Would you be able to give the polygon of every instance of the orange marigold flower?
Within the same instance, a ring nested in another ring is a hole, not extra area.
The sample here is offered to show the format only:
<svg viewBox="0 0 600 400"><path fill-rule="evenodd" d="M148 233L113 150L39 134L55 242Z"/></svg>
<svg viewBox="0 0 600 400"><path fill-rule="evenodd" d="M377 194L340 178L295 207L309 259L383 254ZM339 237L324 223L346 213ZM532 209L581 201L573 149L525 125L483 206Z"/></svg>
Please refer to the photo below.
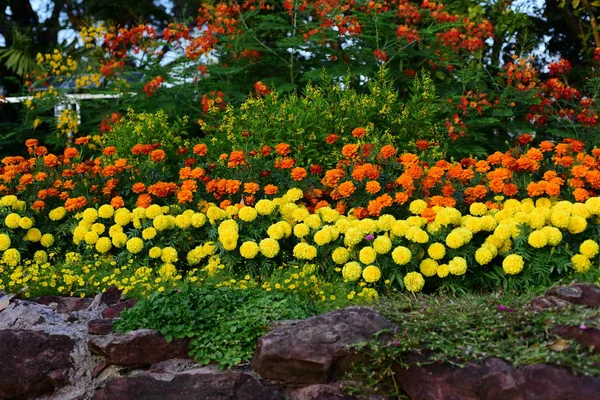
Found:
<svg viewBox="0 0 600 400"><path fill-rule="evenodd" d="M573 187L574 188L580 188L585 186L585 182L583 179L579 178L573 178L569 180L569 186Z"/></svg>
<svg viewBox="0 0 600 400"><path fill-rule="evenodd" d="M548 196L557 197L560 195L561 187L557 184L553 182L549 182L546 186L545 188L545 192Z"/></svg>
<svg viewBox="0 0 600 400"><path fill-rule="evenodd" d="M538 161L542 160L543 159L543 155L542 151L534 147L532 148L530 148L525 155L527 157L533 160Z"/></svg>
<svg viewBox="0 0 600 400"><path fill-rule="evenodd" d="M365 188L368 193L374 194L380 191L381 189L381 185L376 181L368 181Z"/></svg>
<svg viewBox="0 0 600 400"><path fill-rule="evenodd" d="M193 148L193 153L199 156L206 156L208 151L207 145L202 143L198 144L196 144Z"/></svg>
<svg viewBox="0 0 600 400"><path fill-rule="evenodd" d="M362 207L356 207L353 212L355 217L359 219L363 219L369 216L369 211L366 209Z"/></svg>
<svg viewBox="0 0 600 400"><path fill-rule="evenodd" d="M571 172L572 176L576 177L581 178L585 177L588 170L588 169L586 166L582 165L576 165L571 168Z"/></svg>
<svg viewBox="0 0 600 400"><path fill-rule="evenodd" d="M543 152L548 152L553 150L555 146L555 144L549 141L542 141L539 146L540 150Z"/></svg>
<svg viewBox="0 0 600 400"><path fill-rule="evenodd" d="M115 154L117 150L116 151L116 147L112 146L107 146L109 147L104 148L102 152L104 155L109 156Z"/></svg>
<svg viewBox="0 0 600 400"><path fill-rule="evenodd" d="M232 205L232 202L229 200L228 199L221 201L221 203L219 205L220 208L224 210L228 207Z"/></svg>
<svg viewBox="0 0 600 400"><path fill-rule="evenodd" d="M518 145L519 144L524 145L533 141L533 139L532 135L528 134L521 134L517 140Z"/></svg>
<svg viewBox="0 0 600 400"><path fill-rule="evenodd" d="M534 182L530 182L527 187L527 192L529 197L535 197L543 195L546 189L542 187L538 184Z"/></svg>
<svg viewBox="0 0 600 400"><path fill-rule="evenodd" d="M354 192L356 188L352 181L345 181L338 186L337 191L338 192L340 197L343 198L347 198L351 196Z"/></svg>
<svg viewBox="0 0 600 400"><path fill-rule="evenodd" d="M249 183L244 183L244 193L252 194L256 194L259 191L260 187L257 183L253 182L247 182Z"/></svg>
<svg viewBox="0 0 600 400"><path fill-rule="evenodd" d="M155 151L154 149L150 155L151 159L155 162L159 162L165 159L166 155L164 151L160 149L156 149Z"/></svg>
<svg viewBox="0 0 600 400"><path fill-rule="evenodd" d="M418 164L419 162L419 158L417 155L410 153L405 153L400 156L398 161L403 165L407 167L413 164Z"/></svg>
<svg viewBox="0 0 600 400"><path fill-rule="evenodd" d="M447 197L448 197L452 196L455 192L456 190L452 184L450 183L448 183L444 185L442 189L442 194Z"/></svg>
<svg viewBox="0 0 600 400"><path fill-rule="evenodd" d="M332 144L339 140L339 136L335 134L329 134L326 138L326 143L331 144Z"/></svg>
<svg viewBox="0 0 600 400"><path fill-rule="evenodd" d="M79 154L78 150L77 149L72 147L69 147L64 150L64 157L68 159L74 158L78 156Z"/></svg>
<svg viewBox="0 0 600 400"><path fill-rule="evenodd" d="M35 210L39 210L44 208L45 206L45 202L42 200L38 200L33 202L32 207Z"/></svg>
<svg viewBox="0 0 600 400"><path fill-rule="evenodd" d="M291 174L292 179L296 181L302 181L307 175L307 171L303 168L299 167L295 167L297 168L292 169Z"/></svg>
<svg viewBox="0 0 600 400"><path fill-rule="evenodd" d="M426 219L428 222L432 222L434 221L436 216L436 212L431 208L427 208L421 212L421 217Z"/></svg>
<svg viewBox="0 0 600 400"><path fill-rule="evenodd" d="M590 184L592 188L596 189L600 189L600 171L596 170L592 170L594 171L588 171L586 174L586 179Z"/></svg>
<svg viewBox="0 0 600 400"><path fill-rule="evenodd" d="M158 182L146 188L148 193L158 197L165 197L170 194L174 193L177 188L176 184L172 182Z"/></svg>
<svg viewBox="0 0 600 400"><path fill-rule="evenodd" d="M287 156L291 151L290 145L285 143L279 143L279 144L275 146L275 149L276 153L282 156Z"/></svg>
<svg viewBox="0 0 600 400"><path fill-rule="evenodd" d="M36 139L27 139L25 143L26 147L33 147L38 145L38 140Z"/></svg>
<svg viewBox="0 0 600 400"><path fill-rule="evenodd" d="M415 146L420 150L422 151L427 150L430 146L430 142L426 140L422 139L420 139L415 142Z"/></svg>
<svg viewBox="0 0 600 400"><path fill-rule="evenodd" d="M132 192L138 194L143 192L147 189L146 188L145 184L141 182L138 182L132 185Z"/></svg>
<svg viewBox="0 0 600 400"><path fill-rule="evenodd" d="M479 160L481 161L477 161L475 165L475 169L477 172L484 173L488 172L490 170L490 166L488 162L484 160Z"/></svg>
<svg viewBox="0 0 600 400"><path fill-rule="evenodd" d="M275 160L275 168L280 169L288 169L292 168L295 164L295 160L294 159L289 157L284 157L286 158Z"/></svg>
<svg viewBox="0 0 600 400"><path fill-rule="evenodd" d="M196 181L192 180L186 180L182 182L181 186L181 190L188 190L192 192L194 192L196 191L198 186L197 185Z"/></svg>
<svg viewBox="0 0 600 400"><path fill-rule="evenodd" d="M386 145L381 148L379 155L384 159L388 159L395 156L397 152L397 151L394 147L390 145Z"/></svg>
<svg viewBox="0 0 600 400"><path fill-rule="evenodd" d="M519 190L516 184L512 183L509 183L505 185L502 191L504 194L505 195L511 197L516 195L517 193L518 195Z"/></svg>
<svg viewBox="0 0 600 400"><path fill-rule="evenodd" d="M53 154L49 154L44 157L44 164L48 167L52 168L57 166L59 162L58 158L54 155Z"/></svg>
<svg viewBox="0 0 600 400"><path fill-rule="evenodd" d="M367 208L369 215L374 216L379 216L384 208L391 206L393 202L391 197L387 194L378 197L374 200L370 201Z"/></svg>
<svg viewBox="0 0 600 400"><path fill-rule="evenodd" d="M573 195L576 201L579 202L583 202L587 200L590 196L589 192L586 190L582 188L577 188L573 191Z"/></svg>
<svg viewBox="0 0 600 400"><path fill-rule="evenodd" d="M342 147L342 155L343 153L344 157L348 159L355 158L358 154L359 147L355 144L348 144Z"/></svg>
<svg viewBox="0 0 600 400"><path fill-rule="evenodd" d="M148 194L141 194L138 198L136 202L136 207L144 208L148 208L152 203L152 197Z"/></svg>
<svg viewBox="0 0 600 400"><path fill-rule="evenodd" d="M113 208L117 209L123 207L124 207L125 204L122 197L121 196L117 196L112 198L110 204Z"/></svg>
<svg viewBox="0 0 600 400"><path fill-rule="evenodd" d="M227 180L226 183L226 192L229 194L236 194L241 186L241 182L238 180Z"/></svg>
<svg viewBox="0 0 600 400"><path fill-rule="evenodd" d="M401 192L396 192L394 200L395 203L402 204L400 205L407 203L410 198L410 197L407 193Z"/></svg>
<svg viewBox="0 0 600 400"><path fill-rule="evenodd" d="M333 187L337 185L340 179L344 176L344 172L343 169L333 169L326 171L324 178L321 181L323 185Z"/></svg>
<svg viewBox="0 0 600 400"><path fill-rule="evenodd" d="M39 156L48 154L48 151L46 147L44 146L36 146L34 150L34 154L38 155Z"/></svg>
<svg viewBox="0 0 600 400"><path fill-rule="evenodd" d="M182 204L190 202L193 200L193 192L190 190L182 190L178 192L177 196L178 202Z"/></svg>
<svg viewBox="0 0 600 400"><path fill-rule="evenodd" d="M234 168L245 163L245 155L243 150L234 150L236 151L232 151L229 157L228 167L230 168Z"/></svg>
<svg viewBox="0 0 600 400"><path fill-rule="evenodd" d="M270 146L265 145L263 146L262 146L260 150L260 154L264 157L266 157L270 155L272 150Z"/></svg>
<svg viewBox="0 0 600 400"><path fill-rule="evenodd" d="M19 183L22 185L27 185L32 183L34 179L33 175L29 174L25 174L19 179Z"/></svg>
<svg viewBox="0 0 600 400"><path fill-rule="evenodd" d="M360 139L361 138L366 135L366 130L362 127L358 127L353 130L351 134L355 137Z"/></svg>
<svg viewBox="0 0 600 400"><path fill-rule="evenodd" d="M278 187L272 184L269 184L264 187L264 191L266 195L273 195L278 193Z"/></svg>
<svg viewBox="0 0 600 400"><path fill-rule="evenodd" d="M74 211L83 207L87 205L87 200L85 196L80 196L76 198L67 198L65 202L65 207L67 211Z"/></svg>
<svg viewBox="0 0 600 400"><path fill-rule="evenodd" d="M90 138L90 136L86 136L84 137L80 137L74 140L76 145L80 145L87 144L89 142Z"/></svg>

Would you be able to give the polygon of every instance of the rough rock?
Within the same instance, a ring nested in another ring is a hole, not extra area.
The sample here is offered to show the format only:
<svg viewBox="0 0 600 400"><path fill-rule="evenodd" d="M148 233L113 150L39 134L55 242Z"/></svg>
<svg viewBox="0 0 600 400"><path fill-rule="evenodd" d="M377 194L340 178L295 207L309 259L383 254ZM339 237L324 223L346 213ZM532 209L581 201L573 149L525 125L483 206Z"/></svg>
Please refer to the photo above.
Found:
<svg viewBox="0 0 600 400"><path fill-rule="evenodd" d="M106 335L112 332L113 326L113 319L107 318L98 319L92 320L88 322L88 333L96 335Z"/></svg>
<svg viewBox="0 0 600 400"><path fill-rule="evenodd" d="M186 400L190 399L205 400L283 400L284 396L280 393L263 385L255 378L249 374L235 371L217 372L208 368L201 368L171 375L143 373L136 376L115 378L107 381L104 387L97 391L93 397L94 400L139 400L143 399L178 400Z"/></svg>
<svg viewBox="0 0 600 400"><path fill-rule="evenodd" d="M343 394L339 385L331 384L315 384L296 389L289 394L289 400L359 400L357 397Z"/></svg>
<svg viewBox="0 0 600 400"><path fill-rule="evenodd" d="M547 364L538 364L515 369L503 360L492 358L479 362L473 362L462 368L447 364L429 364L418 367L416 363L424 360L423 356L412 355L408 358L412 366L407 369L397 366L395 370L396 381L411 399L428 400L503 400L507 399L520 400L563 400L567 399L596 400L600 399L600 378L584 377L575 376L565 369Z"/></svg>
<svg viewBox="0 0 600 400"><path fill-rule="evenodd" d="M109 364L127 367L146 367L165 360L173 358L189 358L188 353L188 345L189 341L184 339L175 339L169 342L155 330L149 329L142 329L125 333L117 333L104 336L100 336L90 337L88 344L89 349L92 354L103 356Z"/></svg>
<svg viewBox="0 0 600 400"><path fill-rule="evenodd" d="M109 306L103 310L102 315L105 318L118 318L123 311L127 309L131 308L135 306L137 301L134 299L127 299L129 300L117 302L116 304Z"/></svg>
<svg viewBox="0 0 600 400"><path fill-rule="evenodd" d="M600 286L589 284L578 284L574 285L562 286L548 290L543 297L532 300L532 307L535 309L544 309L569 304L583 305L589 307L600 307Z"/></svg>
<svg viewBox="0 0 600 400"><path fill-rule="evenodd" d="M75 346L74 340L66 335L52 335L42 332L17 329L13 330L0 330L0 399L14 399L37 398L49 394L70 383L70 372L74 367L74 362L70 355Z"/></svg>
<svg viewBox="0 0 600 400"><path fill-rule="evenodd" d="M88 309L92 303L93 299L89 298L72 297L50 296L43 296L31 300L36 303L49 306L55 309L59 313L71 313L75 311L80 311Z"/></svg>
<svg viewBox="0 0 600 400"><path fill-rule="evenodd" d="M122 291L120 290L115 286L110 286L101 294L101 298L100 299L101 303L105 304L109 306L116 304L121 298L122 294Z"/></svg>
<svg viewBox="0 0 600 400"><path fill-rule="evenodd" d="M356 343L372 339L376 333L393 327L390 323L372 309L361 307L348 307L317 316L284 328L273 330L259 339L252 363L252 369L264 378L296 384L307 383L326 383L347 366L350 356L347 346Z"/></svg>
<svg viewBox="0 0 600 400"><path fill-rule="evenodd" d="M593 353L598 354L600 353L600 329L587 327L585 329L575 326L560 326L553 329L553 333L567 339L571 339L590 349Z"/></svg>

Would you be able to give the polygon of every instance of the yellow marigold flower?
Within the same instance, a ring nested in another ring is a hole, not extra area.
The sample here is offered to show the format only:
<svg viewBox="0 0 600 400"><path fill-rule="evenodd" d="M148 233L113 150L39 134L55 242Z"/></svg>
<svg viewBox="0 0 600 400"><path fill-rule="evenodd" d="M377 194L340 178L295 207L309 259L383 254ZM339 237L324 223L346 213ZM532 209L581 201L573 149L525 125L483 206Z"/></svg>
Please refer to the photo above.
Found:
<svg viewBox="0 0 600 400"><path fill-rule="evenodd" d="M112 237L112 243L115 247L119 248L123 247L126 243L128 239L126 234L122 232L116 232Z"/></svg>
<svg viewBox="0 0 600 400"><path fill-rule="evenodd" d="M271 238L264 238L259 244L259 249L261 253L264 256L268 258L272 258L276 256L279 252L280 248L279 243L275 240Z"/></svg>
<svg viewBox="0 0 600 400"><path fill-rule="evenodd" d="M166 247L162 249L161 258L161 260L166 263L174 263L178 261L178 255L177 250L172 247Z"/></svg>
<svg viewBox="0 0 600 400"><path fill-rule="evenodd" d="M504 258L502 265L503 269L507 274L511 275L515 275L521 272L524 266L524 261L522 256L516 254L511 254Z"/></svg>
<svg viewBox="0 0 600 400"><path fill-rule="evenodd" d="M245 241L240 247L240 252L241 256L247 259L252 259L258 254L259 250L259 246L253 241Z"/></svg>
<svg viewBox="0 0 600 400"><path fill-rule="evenodd" d="M538 198L535 203L535 206L541 208L550 208L552 205L550 199L541 197L543 198Z"/></svg>
<svg viewBox="0 0 600 400"><path fill-rule="evenodd" d="M470 217L465 222L464 224L466 229L473 233L477 233L483 229L483 224L480 218L478 218L467 216Z"/></svg>
<svg viewBox="0 0 600 400"><path fill-rule="evenodd" d="M574 203L571 211L571 215L573 216L577 216L581 217L585 219L589 218L591 213L588 209L585 204L581 203Z"/></svg>
<svg viewBox="0 0 600 400"><path fill-rule="evenodd" d="M359 258L360 262L366 265L373 263L375 261L377 254L373 247L365 247L360 250L359 254Z"/></svg>
<svg viewBox="0 0 600 400"><path fill-rule="evenodd" d="M408 272L403 280L404 285L408 291L413 292L418 292L422 290L424 286L425 282L424 278L420 273L416 272Z"/></svg>
<svg viewBox="0 0 600 400"><path fill-rule="evenodd" d="M305 219L304 223L306 223L310 228L314 230L318 229L321 225L322 222L320 216L316 214L311 214L310 216Z"/></svg>
<svg viewBox="0 0 600 400"><path fill-rule="evenodd" d="M33 221L31 218L27 217L21 217L19 221L19 227L23 229L29 229L33 227Z"/></svg>
<svg viewBox="0 0 600 400"><path fill-rule="evenodd" d="M381 272L380 270L377 266L371 265L365 268L362 272L362 276L364 280L368 283L373 283L378 281L381 277Z"/></svg>
<svg viewBox="0 0 600 400"><path fill-rule="evenodd" d="M114 209L111 205L107 204L103 204L105 205L100 206L98 210L98 215L100 218L107 219L112 218L114 213Z"/></svg>
<svg viewBox="0 0 600 400"><path fill-rule="evenodd" d="M129 239L126 244L126 247L129 252L133 254L136 254L142 251L144 247L144 243L142 239L137 237L132 237L134 238Z"/></svg>
<svg viewBox="0 0 600 400"><path fill-rule="evenodd" d="M53 221L57 221L61 220L66 216L67 212L66 208L64 207L59 207L54 209L49 212L49 218Z"/></svg>
<svg viewBox="0 0 600 400"><path fill-rule="evenodd" d="M314 236L313 238L316 244L320 246L323 246L329 243L332 239L332 238L328 229L322 229L318 231L317 231Z"/></svg>
<svg viewBox="0 0 600 400"><path fill-rule="evenodd" d="M303 196L303 192L301 189L295 188L293 188L288 190L285 196L291 201L289 202L294 202L302 198Z"/></svg>
<svg viewBox="0 0 600 400"><path fill-rule="evenodd" d="M9 266L14 267L18 265L21 259L21 257L20 252L16 249L12 248L8 248L4 253L2 258L5 263Z"/></svg>
<svg viewBox="0 0 600 400"><path fill-rule="evenodd" d="M99 237L97 233L93 231L88 231L84 236L84 241L89 245L93 245L98 241Z"/></svg>
<svg viewBox="0 0 600 400"><path fill-rule="evenodd" d="M496 228L497 224L497 223L494 217L490 215L486 215L482 217L481 218L481 226L482 224L481 230L488 231L488 232L492 231Z"/></svg>
<svg viewBox="0 0 600 400"><path fill-rule="evenodd" d="M350 255L350 253L347 248L341 247L337 247L332 253L332 258L335 263L341 265L341 264L345 264L348 260Z"/></svg>
<svg viewBox="0 0 600 400"><path fill-rule="evenodd" d="M576 254L571 257L571 262L575 271L579 273L584 273L588 272L591 267L591 262L585 255L581 254Z"/></svg>
<svg viewBox="0 0 600 400"><path fill-rule="evenodd" d="M11 242L11 241L10 237L6 234L2 233L1 235L0 233L0 251L4 251L10 248Z"/></svg>
<svg viewBox="0 0 600 400"><path fill-rule="evenodd" d="M585 205L588 210L591 214L598 215L600 214L600 197L591 197L586 200Z"/></svg>
<svg viewBox="0 0 600 400"><path fill-rule="evenodd" d="M360 229L356 228L348 228L344 236L344 244L348 247L352 247L356 245L362 241L364 237L363 233Z"/></svg>
<svg viewBox="0 0 600 400"><path fill-rule="evenodd" d="M449 267L447 264L442 264L440 265L439 265L436 272L439 278L444 278L448 276L450 272Z"/></svg>
<svg viewBox="0 0 600 400"><path fill-rule="evenodd" d="M168 216L163 215L159 215L153 219L153 227L158 231L164 231L168 229L170 225Z"/></svg>
<svg viewBox="0 0 600 400"><path fill-rule="evenodd" d="M427 208L427 204L424 200L418 199L413 201L412 201L409 206L409 210L412 214L417 215L421 215L422 212Z"/></svg>
<svg viewBox="0 0 600 400"><path fill-rule="evenodd" d="M39 250L35 252L33 256L34 261L39 264L43 264L47 262L48 260L48 255L46 251L42 250Z"/></svg>
<svg viewBox="0 0 600 400"><path fill-rule="evenodd" d="M106 237L102 237L97 240L95 244L95 248L98 253L103 254L107 253L112 247L112 243L110 238Z"/></svg>
<svg viewBox="0 0 600 400"><path fill-rule="evenodd" d="M483 247L483 246L476 250L475 255L475 261L481 265L485 265L489 263L494 258L494 254L493 253L490 249L489 247Z"/></svg>
<svg viewBox="0 0 600 400"><path fill-rule="evenodd" d="M444 245L441 243L432 243L428 248L427 252L429 256L430 257L435 260L439 260L443 259L446 253L446 249ZM425 275L428 276L430 275Z"/></svg>
<svg viewBox="0 0 600 400"><path fill-rule="evenodd" d="M70 263L76 263L80 262L82 258L81 254L73 252L69 252L65 254L65 260Z"/></svg>
<svg viewBox="0 0 600 400"><path fill-rule="evenodd" d="M487 206L483 203L477 202L471 204L469 210L472 215L477 216L482 216L486 214L488 210Z"/></svg>
<svg viewBox="0 0 600 400"><path fill-rule="evenodd" d="M328 223L334 223L340 216L339 212L336 210L329 207L323 207L318 210L319 216L320 214L323 220L324 221Z"/></svg>
<svg viewBox="0 0 600 400"><path fill-rule="evenodd" d="M168 279L173 278L177 273L176 267L171 263L170 262L166 262L159 268L158 273L161 278Z"/></svg>
<svg viewBox="0 0 600 400"><path fill-rule="evenodd" d="M386 236L382 235L377 237L376 237L373 242L373 247L376 253L379 254L386 254L391 251L392 247L392 241Z"/></svg>
<svg viewBox="0 0 600 400"><path fill-rule="evenodd" d="M586 240L581 244L579 248L579 252L591 260L592 259L599 253L600 247L597 242L591 239L587 239L589 240Z"/></svg>
<svg viewBox="0 0 600 400"><path fill-rule="evenodd" d="M451 274L456 275L462 275L466 272L467 268L467 264L466 260L462 257L457 256L452 259L448 264L449 270Z"/></svg>
<svg viewBox="0 0 600 400"><path fill-rule="evenodd" d="M89 223L93 223L97 220L99 215L97 210L93 208L87 208L83 211L82 215L82 219L85 221Z"/></svg>
<svg viewBox="0 0 600 400"><path fill-rule="evenodd" d="M191 219L188 215L184 214L180 214L175 217L175 225L180 229L186 229L190 227L191 225Z"/></svg>
<svg viewBox="0 0 600 400"><path fill-rule="evenodd" d="M583 232L587 227L587 223L586 219L580 216L572 216L569 221L568 228L569 232L573 234L577 234Z"/></svg>
<svg viewBox="0 0 600 400"><path fill-rule="evenodd" d="M306 243L299 243L294 247L293 252L294 256L299 259L310 260L314 259L317 255L317 250L315 246L310 245Z"/></svg>
<svg viewBox="0 0 600 400"><path fill-rule="evenodd" d="M556 246L557 245L562 241L563 237L562 233L559 228L548 226L546 226L542 228L542 230L545 234L547 239L547 243L552 246Z"/></svg>
<svg viewBox="0 0 600 400"><path fill-rule="evenodd" d="M531 232L528 238L528 241L529 245L535 248L542 248L547 245L547 241L548 242L546 233L542 230L536 230L532 232Z"/></svg>
<svg viewBox="0 0 600 400"><path fill-rule="evenodd" d="M555 208L552 212L550 217L550 221L555 227L560 228L566 228L569 226L570 218L570 214L562 210Z"/></svg>
<svg viewBox="0 0 600 400"><path fill-rule="evenodd" d="M238 214L239 210L236 206L231 205L227 207L226 206L225 212L227 217L229 218L233 218L234 216Z"/></svg>
<svg viewBox="0 0 600 400"><path fill-rule="evenodd" d="M206 213L206 216L212 221L218 221L225 218L227 215L224 211L219 208L215 206L210 206L212 207L209 207Z"/></svg>
<svg viewBox="0 0 600 400"><path fill-rule="evenodd" d="M32 228L27 231L25 237L23 238L27 241L34 242L38 242L41 240L42 234L40 230L36 228Z"/></svg>
<svg viewBox="0 0 600 400"><path fill-rule="evenodd" d="M156 247L152 247L149 251L149 257L154 259L159 258L161 257L162 253L162 249L158 247L154 246Z"/></svg>
<svg viewBox="0 0 600 400"><path fill-rule="evenodd" d="M291 214L293 219L297 222L301 222L305 220L310 214L308 210L306 208L296 207L292 212Z"/></svg>
<svg viewBox="0 0 600 400"><path fill-rule="evenodd" d="M158 216L163 214L162 208L158 205L157 204L153 204L146 208L146 217L150 219L154 219Z"/></svg>
<svg viewBox="0 0 600 400"><path fill-rule="evenodd" d="M449 233L446 237L446 245L451 248L455 249L459 248L465 244L463 236L455 229Z"/></svg>
<svg viewBox="0 0 600 400"><path fill-rule="evenodd" d="M13 195L5 195L7 196L3 196L0 200L0 205L10 207L15 204L18 200L17 196Z"/></svg>
<svg viewBox="0 0 600 400"><path fill-rule="evenodd" d="M239 211L238 215L239 219L245 222L251 222L255 220L257 216L257 211L253 207L245 206L239 210Z"/></svg>
<svg viewBox="0 0 600 400"><path fill-rule="evenodd" d="M309 226L303 223L301 223L294 226L293 231L294 235L299 238L303 238L309 234L310 230Z"/></svg>
<svg viewBox="0 0 600 400"><path fill-rule="evenodd" d="M267 235L272 239L278 240L284 237L285 233L284 228L278 223L276 223L272 225L267 229Z"/></svg>
<svg viewBox="0 0 600 400"><path fill-rule="evenodd" d="M96 233L100 235L104 233L106 229L104 224L100 223L95 223L91 226L91 230L95 231Z"/></svg>
<svg viewBox="0 0 600 400"><path fill-rule="evenodd" d="M397 220L392 224L391 233L398 237L403 237L406 233L409 228L410 228L410 224L407 221L403 220Z"/></svg>
<svg viewBox="0 0 600 400"><path fill-rule="evenodd" d="M275 205L271 200L265 199L261 199L263 200L260 200L256 203L255 208L258 214L263 215L270 215L273 211L275 207Z"/></svg>
<svg viewBox="0 0 600 400"><path fill-rule="evenodd" d="M121 226L125 226L129 224L131 221L131 215L130 211L125 208L121 208L117 210L116 210L114 214L114 219L115 223Z"/></svg>
<svg viewBox="0 0 600 400"><path fill-rule="evenodd" d="M358 280L361 276L362 272L362 268L358 262L352 261L353 262L346 263L343 268L342 270L342 274L343 278L347 281L354 281Z"/></svg>
<svg viewBox="0 0 600 400"><path fill-rule="evenodd" d="M117 233L123 233L123 228L119 225L112 225L109 229L109 236L112 237Z"/></svg>
<svg viewBox="0 0 600 400"><path fill-rule="evenodd" d="M398 246L393 250L392 254L392 258L395 263L399 265L404 265L410 262L412 255L411 250L406 247L402 246Z"/></svg>
<svg viewBox="0 0 600 400"><path fill-rule="evenodd" d="M52 234L46 233L47 234L43 234L40 240L40 244L44 247L48 248L51 247L54 243L54 237Z"/></svg>
<svg viewBox="0 0 600 400"><path fill-rule="evenodd" d="M203 226L206 222L206 217L204 214L195 212L191 217L191 222L193 227L195 228L199 228Z"/></svg>
<svg viewBox="0 0 600 400"><path fill-rule="evenodd" d="M359 221L359 227L363 234L374 234L377 230L377 224L375 220L368 218L366 218Z"/></svg>
<svg viewBox="0 0 600 400"><path fill-rule="evenodd" d="M436 260L429 258L425 258L427 259L422 260L420 264L420 270L421 274L427 277L430 277L436 275L438 266L439 266L438 262Z"/></svg>
<svg viewBox="0 0 600 400"><path fill-rule="evenodd" d="M145 240L150 240L156 237L157 235L157 231L156 229L152 227L147 227L149 228L145 228L142 232L142 238Z"/></svg>
<svg viewBox="0 0 600 400"><path fill-rule="evenodd" d="M378 230L382 232L386 232L391 230L393 225L396 221L395 217L391 215L387 214L383 214L385 215L381 215L377 221L377 226Z"/></svg>

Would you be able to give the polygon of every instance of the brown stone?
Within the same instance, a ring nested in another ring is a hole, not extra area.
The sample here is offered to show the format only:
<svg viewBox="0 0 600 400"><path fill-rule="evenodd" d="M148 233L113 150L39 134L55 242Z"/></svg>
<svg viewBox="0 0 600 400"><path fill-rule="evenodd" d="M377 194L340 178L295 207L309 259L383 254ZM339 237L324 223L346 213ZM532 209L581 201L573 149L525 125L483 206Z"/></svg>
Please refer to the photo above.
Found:
<svg viewBox="0 0 600 400"><path fill-rule="evenodd" d="M585 285L581 284L576 285L562 286L550 289L546 292L546 296L553 296L557 298L573 304L582 305L589 307L600 307L600 286L588 284Z"/></svg>
<svg viewBox="0 0 600 400"><path fill-rule="evenodd" d="M105 318L118 318L123 310L131 308L136 305L136 299L127 299L129 300L119 302L111 306L110 306L103 310L102 315Z"/></svg>
<svg viewBox="0 0 600 400"><path fill-rule="evenodd" d="M566 339L572 339L591 350L594 354L600 354L600 329L591 327L587 327L584 329L580 329L580 327L574 326L560 326L555 328L552 332Z"/></svg>
<svg viewBox="0 0 600 400"><path fill-rule="evenodd" d="M92 303L93 299L89 298L72 297L50 296L44 296L37 298L32 300L32 301L42 305L53 306L58 313L68 313L85 310L89 308Z"/></svg>
<svg viewBox="0 0 600 400"><path fill-rule="evenodd" d="M230 371L224 372L217 372L204 369L198 369L183 372L170 376L162 376L155 374L146 373L133 377L120 377L107 381L105 386L96 392L91 399L98 400L138 400L142 399L183 400L283 400L284 396L280 393L261 384L257 379L246 373Z"/></svg>
<svg viewBox="0 0 600 400"><path fill-rule="evenodd" d="M407 369L396 365L395 372L396 381L411 399L428 400L506 400L564 400L568 399L589 400L600 398L600 378L580 377L571 374L568 370L548 364L540 364L515 368L501 359L491 358L478 362L473 362L462 368L445 363L427 364L419 366L419 362L427 361L423 356L411 355L408 360L411 366Z"/></svg>
<svg viewBox="0 0 600 400"><path fill-rule="evenodd" d="M115 286L109 286L101 295L101 303L110 306L115 304L120 300L122 295L122 291L120 290Z"/></svg>
<svg viewBox="0 0 600 400"><path fill-rule="evenodd" d="M314 384L300 388L293 391L289 394L289 400L358 400L358 397L343 394L339 385L329 384Z"/></svg>
<svg viewBox="0 0 600 400"><path fill-rule="evenodd" d="M69 373L74 364L70 354L73 350L75 345L73 339L65 335L50 335L43 332L16 329L14 330L0 330L0 399L17 399L36 398L51 394L57 389L69 384Z"/></svg>
<svg viewBox="0 0 600 400"><path fill-rule="evenodd" d="M189 340L185 339L175 339L168 343L164 337L154 330L148 329L144 329L123 333L116 333L104 336L98 336L90 337L88 343L88 347L91 353L105 357L109 364L130 367L147 367L158 362L173 358L189 358L188 353L188 346Z"/></svg>
<svg viewBox="0 0 600 400"><path fill-rule="evenodd" d="M107 318L99 319L92 320L88 322L88 333L95 335L106 335L112 332L113 326L113 319Z"/></svg>
<svg viewBox="0 0 600 400"><path fill-rule="evenodd" d="M273 330L259 339L252 363L253 370L265 378L290 383L326 383L333 379L339 372L343 371L350 355L348 345L372 339L377 332L392 328L392 325L372 309L361 307L348 307L317 316L284 328Z"/></svg>

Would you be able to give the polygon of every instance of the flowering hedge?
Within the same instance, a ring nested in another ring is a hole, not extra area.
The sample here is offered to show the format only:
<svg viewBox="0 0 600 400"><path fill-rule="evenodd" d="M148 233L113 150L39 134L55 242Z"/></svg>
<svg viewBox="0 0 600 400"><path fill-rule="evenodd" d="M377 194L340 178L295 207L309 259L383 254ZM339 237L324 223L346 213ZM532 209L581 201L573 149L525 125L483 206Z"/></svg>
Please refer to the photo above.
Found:
<svg viewBox="0 0 600 400"><path fill-rule="evenodd" d="M344 215L329 207L322 207L312 214L301 202L303 191L294 187L281 197L260 200L253 206L228 206L225 210L213 204L196 211L179 207L152 205L131 210L106 204L85 208L74 215L61 206L48 211L33 209L12 194L0 199L0 217L4 223L0 235L0 290L23 290L29 293L89 294L113 283L128 292L141 294L186 280L190 282L221 278L230 285L230 277L243 278L241 285L262 285L264 289L306 290L325 301L328 297L324 289L333 282L342 282L348 298L374 298L389 285L416 292L425 288L494 287L498 285L515 288L548 285L557 279L577 273L598 275L590 266L598 260L600 233L600 197L589 198L585 203L540 199L508 200L492 208L481 202L472 203L464 215L455 208L436 205L430 208L425 200L413 200L408 207L411 217L399 218L391 214L359 219L352 214ZM289 275L282 283L271 283L278 271ZM426 209L433 211L426 217L421 216Z"/></svg>

